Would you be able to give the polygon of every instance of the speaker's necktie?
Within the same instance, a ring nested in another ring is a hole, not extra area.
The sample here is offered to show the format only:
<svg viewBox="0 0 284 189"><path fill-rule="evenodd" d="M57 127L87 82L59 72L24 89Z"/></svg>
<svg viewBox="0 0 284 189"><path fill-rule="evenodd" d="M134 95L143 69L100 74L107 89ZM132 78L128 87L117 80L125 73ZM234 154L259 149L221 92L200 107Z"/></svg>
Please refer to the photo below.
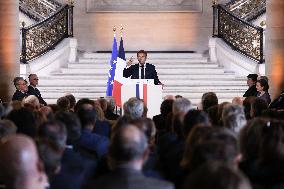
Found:
<svg viewBox="0 0 284 189"><path fill-rule="evenodd" d="M144 76L144 65L139 67L141 68L141 78L142 79L146 78Z"/></svg>

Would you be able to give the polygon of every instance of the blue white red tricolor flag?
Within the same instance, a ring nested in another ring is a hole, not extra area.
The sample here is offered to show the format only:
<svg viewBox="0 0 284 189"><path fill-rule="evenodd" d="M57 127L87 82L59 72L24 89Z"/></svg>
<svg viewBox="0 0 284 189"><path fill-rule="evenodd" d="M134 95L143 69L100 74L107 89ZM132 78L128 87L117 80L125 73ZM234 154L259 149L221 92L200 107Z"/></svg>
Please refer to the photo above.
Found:
<svg viewBox="0 0 284 189"><path fill-rule="evenodd" d="M115 74L117 59L117 45L116 36L114 35L112 50L112 54L109 64L110 67L109 68L108 79L106 92L106 96L112 96L113 92L113 87Z"/></svg>

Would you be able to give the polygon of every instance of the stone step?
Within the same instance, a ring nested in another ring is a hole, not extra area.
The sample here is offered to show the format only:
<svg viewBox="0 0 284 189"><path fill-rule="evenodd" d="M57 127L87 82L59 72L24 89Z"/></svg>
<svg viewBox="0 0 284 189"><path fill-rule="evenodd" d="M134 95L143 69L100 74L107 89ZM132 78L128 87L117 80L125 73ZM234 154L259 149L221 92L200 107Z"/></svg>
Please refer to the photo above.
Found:
<svg viewBox="0 0 284 189"><path fill-rule="evenodd" d="M161 69L157 68L156 70L158 74L158 75L165 74L219 74L224 73L224 70L220 68L200 68L182 69L173 69L175 68L168 69L170 68ZM70 68L62 68L61 71L61 73L68 73L66 74L72 73L89 74L94 73L92 74L104 73L108 74L109 69L88 69Z"/></svg>
<svg viewBox="0 0 284 189"><path fill-rule="evenodd" d="M194 64L185 63L181 64L176 64L172 65L166 64L158 64L154 66L158 69L171 68L183 69L198 68L218 68L218 64L206 63L198 63ZM69 65L68 63L68 68L72 68L89 69L109 69L109 64L107 63L102 64L96 63L70 63Z"/></svg>
<svg viewBox="0 0 284 189"><path fill-rule="evenodd" d="M230 92L243 91L247 90L248 87L246 85L234 86L233 85L227 86L204 86L201 85L197 86L166 86L165 89L166 90L170 92L181 92L186 91L189 93L200 92L204 93L205 92L211 91L218 92ZM48 86L39 86L40 91L47 91L45 92L52 91L56 91L54 92L61 91L78 91L78 90L83 92L84 91L104 91L106 90L106 86L105 85L101 86L98 85L94 86L86 86L82 85L77 87L72 86L68 86L64 85L59 87L54 85L50 86L46 85Z"/></svg>
<svg viewBox="0 0 284 189"><path fill-rule="evenodd" d="M178 59L189 58L187 59L196 58L203 58L203 55L199 53L148 53L147 57L149 58L153 58L170 59ZM99 59L106 58L110 59L111 57L111 53L95 53L85 52L87 53L83 53L82 57L84 58L95 59ZM126 53L125 56L127 59L131 57L131 56L135 57L138 55L135 53Z"/></svg>
<svg viewBox="0 0 284 189"><path fill-rule="evenodd" d="M196 86L200 85L207 86L212 86L216 85L220 86L237 85L243 86L244 85L243 81L225 80L217 80L213 79L215 80L171 80L163 81L166 87L169 86ZM52 79L48 80L41 80L40 82L40 86L49 85L60 86L64 86L68 85L73 86L83 86L81 85L90 86L95 86L99 85L106 86L107 80L81 80L67 79L59 81L57 80Z"/></svg>
<svg viewBox="0 0 284 189"><path fill-rule="evenodd" d="M233 74L229 73L224 73L222 74L213 74L215 75L207 74L208 75L202 74L203 75L193 74L188 75L172 74L167 75L165 74L161 74L159 75L159 79L164 80L173 80L171 79L180 80L190 79L193 80L208 80L208 78L221 80L225 80L230 79L243 81L245 84L246 82L247 81L243 78L235 78L235 76ZM40 80L51 80L49 79L60 80L71 79L76 80L87 79L94 80L92 79L102 80L106 80L108 77L109 76L105 73L98 74L94 75L95 74L87 74L81 75L83 74L79 74L73 73L75 74L69 74L55 73L51 76L44 77L40 77Z"/></svg>
<svg viewBox="0 0 284 189"><path fill-rule="evenodd" d="M203 58L185 59L156 59L150 58L145 62L150 63L155 65L162 64L166 64L164 63L171 64L175 64L186 63L190 64L199 63L207 63L208 61L208 59L207 58ZM101 63L106 64L104 63L109 63L110 59L95 59L83 58L79 58L78 61L78 63ZM138 61L135 61L135 63L138 63Z"/></svg>

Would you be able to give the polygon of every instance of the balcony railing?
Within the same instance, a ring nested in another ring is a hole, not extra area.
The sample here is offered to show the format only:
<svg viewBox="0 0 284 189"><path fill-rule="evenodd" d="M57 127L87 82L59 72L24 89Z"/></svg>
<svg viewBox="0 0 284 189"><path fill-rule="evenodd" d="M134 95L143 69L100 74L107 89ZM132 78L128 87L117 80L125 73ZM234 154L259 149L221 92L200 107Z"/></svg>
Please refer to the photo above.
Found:
<svg viewBox="0 0 284 189"><path fill-rule="evenodd" d="M224 5L214 5L213 8L214 15L213 26L213 36L222 38L223 40L235 50L260 63L264 63L263 44L263 35L264 31L261 27L255 26L250 23L239 18L235 15L230 12Z"/></svg>
<svg viewBox="0 0 284 189"><path fill-rule="evenodd" d="M22 63L27 63L32 60L44 54L55 47L55 46L65 38L73 36L73 5L65 5L56 12L49 17L42 21L26 28L24 26L21 30L22 44L21 56L20 57Z"/></svg>

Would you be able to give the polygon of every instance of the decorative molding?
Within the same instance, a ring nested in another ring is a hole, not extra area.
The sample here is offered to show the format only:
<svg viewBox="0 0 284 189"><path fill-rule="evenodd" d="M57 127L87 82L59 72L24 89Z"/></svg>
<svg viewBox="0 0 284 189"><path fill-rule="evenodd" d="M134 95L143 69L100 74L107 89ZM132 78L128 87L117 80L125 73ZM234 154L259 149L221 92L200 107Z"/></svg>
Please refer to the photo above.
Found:
<svg viewBox="0 0 284 189"><path fill-rule="evenodd" d="M202 12L203 2L203 0L86 0L86 13L105 12Z"/></svg>

